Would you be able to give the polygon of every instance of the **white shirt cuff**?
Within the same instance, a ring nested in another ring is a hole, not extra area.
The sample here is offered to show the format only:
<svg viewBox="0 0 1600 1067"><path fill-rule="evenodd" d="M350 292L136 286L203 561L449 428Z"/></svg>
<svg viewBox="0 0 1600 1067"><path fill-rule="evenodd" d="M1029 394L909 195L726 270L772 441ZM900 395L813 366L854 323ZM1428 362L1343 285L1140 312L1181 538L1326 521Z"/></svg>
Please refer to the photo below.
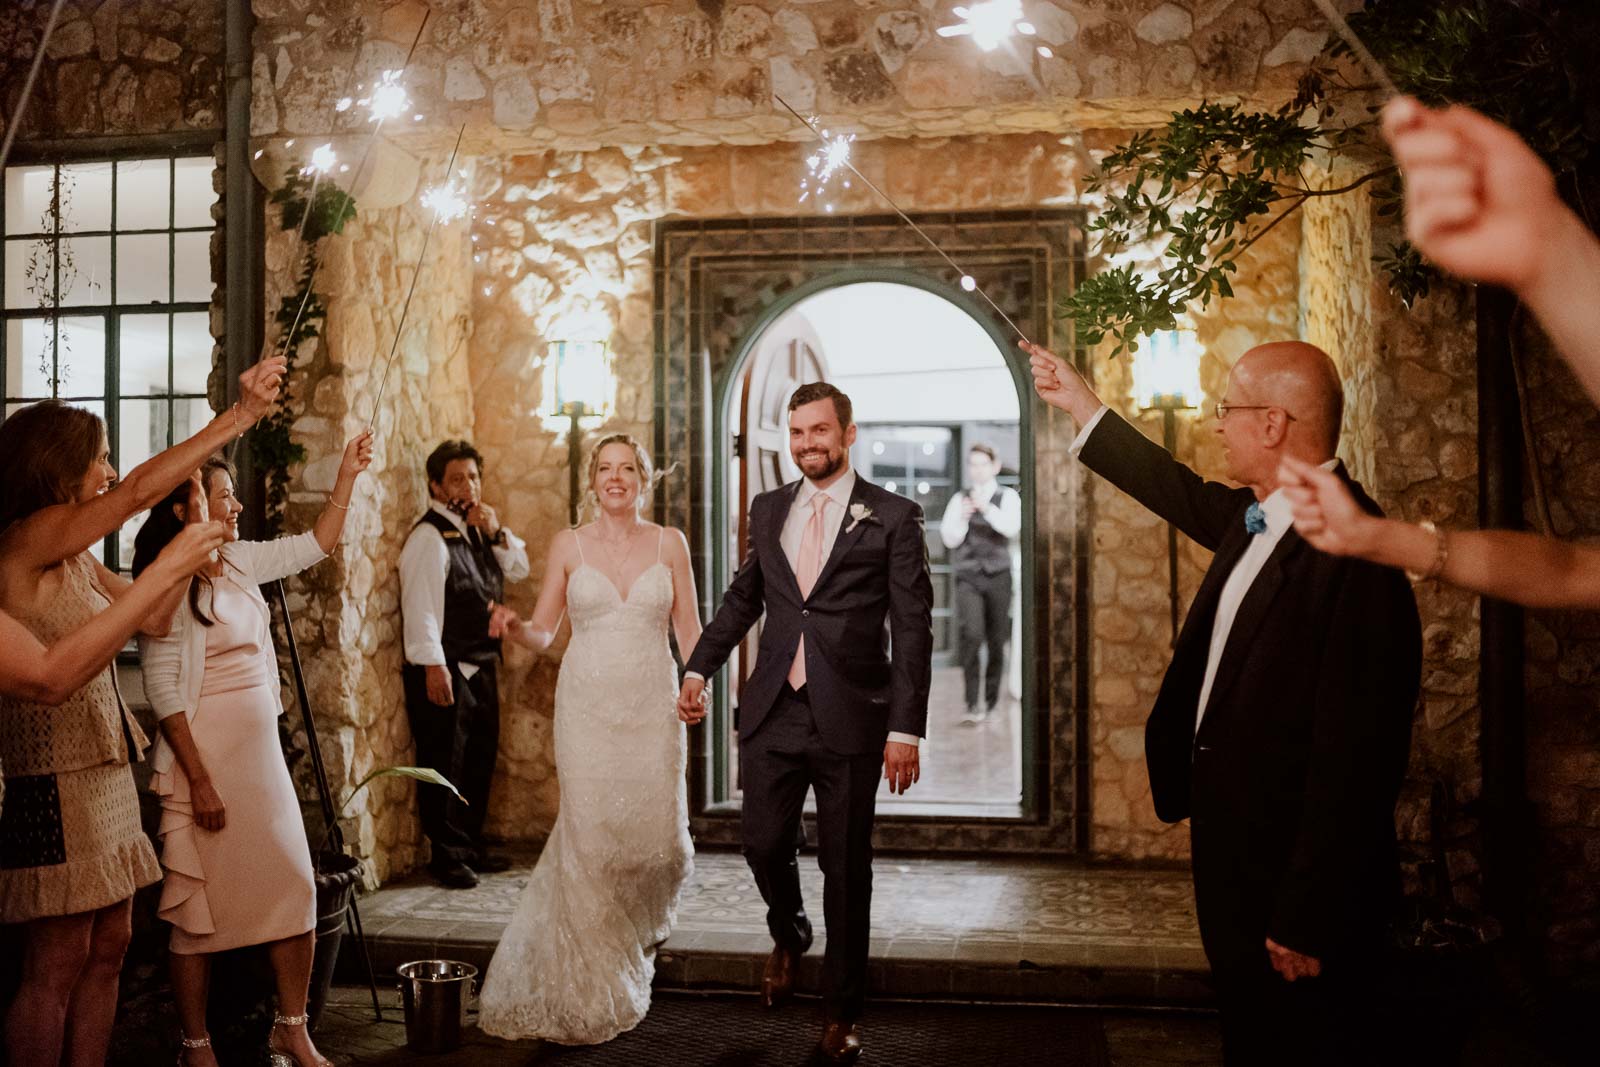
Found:
<svg viewBox="0 0 1600 1067"><path fill-rule="evenodd" d="M921 738L915 735L896 731L888 732L887 741L912 745L920 745Z"/></svg>
<svg viewBox="0 0 1600 1067"><path fill-rule="evenodd" d="M1069 446L1069 451L1072 455L1077 456L1101 421L1108 410L1108 405L1102 405L1096 413L1080 430Z"/></svg>
<svg viewBox="0 0 1600 1067"><path fill-rule="evenodd" d="M705 681L705 677L698 672L690 671L686 671L684 675L684 680L695 679L702 681Z"/></svg>

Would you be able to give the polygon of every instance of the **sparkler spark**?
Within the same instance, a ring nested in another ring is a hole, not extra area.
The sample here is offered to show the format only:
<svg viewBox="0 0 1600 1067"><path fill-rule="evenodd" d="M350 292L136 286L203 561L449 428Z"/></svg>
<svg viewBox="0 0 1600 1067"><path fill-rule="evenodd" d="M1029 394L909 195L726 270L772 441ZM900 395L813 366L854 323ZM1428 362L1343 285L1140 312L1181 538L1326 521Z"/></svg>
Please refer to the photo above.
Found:
<svg viewBox="0 0 1600 1067"><path fill-rule="evenodd" d="M440 185L429 188L422 194L420 201L424 207L431 209L438 221L447 224L465 216L470 212L470 204L466 196L463 183L458 179L452 179Z"/></svg>
<svg viewBox="0 0 1600 1067"><path fill-rule="evenodd" d="M814 194L821 198L826 192L833 176L841 170L851 170L851 146L856 136L843 134L833 135L822 129L823 146L806 160L808 174L802 180L800 202L804 201ZM846 178L842 181L843 188L851 188L850 180ZM830 203L824 203L824 210L832 211L834 206Z"/></svg>
<svg viewBox="0 0 1600 1067"><path fill-rule="evenodd" d="M322 145L313 151L306 166L301 169L301 175L317 174L326 175L331 172L338 162L337 157L330 143Z"/></svg>
<svg viewBox="0 0 1600 1067"><path fill-rule="evenodd" d="M370 121L380 123L403 114L412 105L409 96L401 82L402 70L384 70L368 95L355 102L368 110Z"/></svg>
<svg viewBox="0 0 1600 1067"><path fill-rule="evenodd" d="M984 51L991 51L1015 35L1034 36L1037 29L1024 19L1021 0L984 0L966 7L955 6L952 13L963 23L939 28L938 35L945 37L968 36Z"/></svg>

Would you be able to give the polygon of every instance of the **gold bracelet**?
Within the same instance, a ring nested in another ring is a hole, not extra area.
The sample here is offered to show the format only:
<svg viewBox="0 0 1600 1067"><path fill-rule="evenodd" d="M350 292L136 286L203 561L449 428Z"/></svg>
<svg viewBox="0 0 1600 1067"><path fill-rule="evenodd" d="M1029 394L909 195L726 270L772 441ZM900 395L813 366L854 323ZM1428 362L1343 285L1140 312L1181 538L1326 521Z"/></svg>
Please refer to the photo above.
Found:
<svg viewBox="0 0 1600 1067"><path fill-rule="evenodd" d="M347 511L351 508L349 504L340 504L330 495L327 500L328 504L342 511Z"/></svg>
<svg viewBox="0 0 1600 1067"><path fill-rule="evenodd" d="M239 428L240 405L237 401L231 408L234 436L237 439L243 436L244 431Z"/></svg>
<svg viewBox="0 0 1600 1067"><path fill-rule="evenodd" d="M1438 528L1432 521L1425 520L1419 524L1420 528L1433 535L1435 542L1434 556L1427 570L1420 573L1408 570L1407 575L1414 581L1425 581L1437 579L1443 573L1449 557L1448 533Z"/></svg>

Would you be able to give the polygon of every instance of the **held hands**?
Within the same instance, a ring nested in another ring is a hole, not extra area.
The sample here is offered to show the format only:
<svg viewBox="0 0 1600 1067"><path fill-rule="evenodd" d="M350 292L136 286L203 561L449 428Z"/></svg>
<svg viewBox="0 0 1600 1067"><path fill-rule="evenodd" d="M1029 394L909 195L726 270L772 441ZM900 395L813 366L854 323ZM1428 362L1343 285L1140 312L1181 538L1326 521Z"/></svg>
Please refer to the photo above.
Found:
<svg viewBox="0 0 1600 1067"><path fill-rule="evenodd" d="M276 401L286 372L287 362L286 357L276 355L263 359L241 375L239 380L241 389L239 407L242 416L253 422L265 416Z"/></svg>
<svg viewBox="0 0 1600 1067"><path fill-rule="evenodd" d="M222 830L225 826L226 816L225 806L209 778L191 781L191 802L194 821L202 829L214 832Z"/></svg>
<svg viewBox="0 0 1600 1067"><path fill-rule="evenodd" d="M349 440L344 451L339 473L341 477L353 478L369 468L373 459L373 431L368 427Z"/></svg>
<svg viewBox="0 0 1600 1067"><path fill-rule="evenodd" d="M703 679L695 677L684 677L677 702L677 713L680 720L689 725L696 725L704 719L708 711L712 693L710 685Z"/></svg>
<svg viewBox="0 0 1600 1067"><path fill-rule="evenodd" d="M1523 293L1537 282L1542 263L1551 259L1551 240L1569 213L1557 195L1554 178L1545 163L1512 131L1468 108L1428 109L1411 97L1397 97L1384 108L1382 127L1404 176L1407 237L1434 263L1463 278L1503 285Z"/></svg>
<svg viewBox="0 0 1600 1067"><path fill-rule="evenodd" d="M1279 470L1279 482L1292 506L1296 531L1316 549L1333 555L1364 556L1370 550L1379 521L1362 510L1344 483L1334 473L1290 457L1284 457Z"/></svg>
<svg viewBox="0 0 1600 1067"><path fill-rule="evenodd" d="M454 704L452 681L448 667L443 665L431 665L425 667L426 692L429 700L437 706L448 707Z"/></svg>
<svg viewBox="0 0 1600 1067"><path fill-rule="evenodd" d="M488 635L493 638L500 639L505 637L523 624L518 613L506 605L491 602L490 609L491 613L488 628Z"/></svg>
<svg viewBox="0 0 1600 1067"><path fill-rule="evenodd" d="M920 777L920 748L916 745L890 741L886 743L884 754L884 777L890 784L891 793L903 795Z"/></svg>
<svg viewBox="0 0 1600 1067"><path fill-rule="evenodd" d="M1268 937L1265 942L1272 968L1287 981L1292 982L1300 978L1314 978L1319 976L1321 972L1320 960L1295 951L1277 943Z"/></svg>

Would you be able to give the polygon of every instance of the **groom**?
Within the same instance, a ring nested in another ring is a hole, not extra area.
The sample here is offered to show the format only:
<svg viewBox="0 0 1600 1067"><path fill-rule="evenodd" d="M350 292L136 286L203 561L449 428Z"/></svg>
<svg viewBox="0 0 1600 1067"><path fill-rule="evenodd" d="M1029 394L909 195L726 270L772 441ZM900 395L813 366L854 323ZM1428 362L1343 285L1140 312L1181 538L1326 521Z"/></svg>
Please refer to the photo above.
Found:
<svg viewBox="0 0 1600 1067"><path fill-rule="evenodd" d="M879 774L900 794L919 778L919 742L925 727L930 684L933 598L920 505L859 479L848 463L856 432L849 398L830 384L814 383L800 387L789 402L790 449L805 479L755 497L750 506L748 556L689 658L678 705L680 718L693 725L704 717L703 686L765 612L757 659L737 711L743 804L743 850L768 908L768 926L775 942L763 979L763 1002L773 1007L791 993L799 958L813 940L801 897L796 850L805 841L800 816L808 787L814 788L827 937L823 969L827 1014L820 1051L833 1062L852 1063L862 1052L856 1025L864 1000L869 945L872 831Z"/></svg>

